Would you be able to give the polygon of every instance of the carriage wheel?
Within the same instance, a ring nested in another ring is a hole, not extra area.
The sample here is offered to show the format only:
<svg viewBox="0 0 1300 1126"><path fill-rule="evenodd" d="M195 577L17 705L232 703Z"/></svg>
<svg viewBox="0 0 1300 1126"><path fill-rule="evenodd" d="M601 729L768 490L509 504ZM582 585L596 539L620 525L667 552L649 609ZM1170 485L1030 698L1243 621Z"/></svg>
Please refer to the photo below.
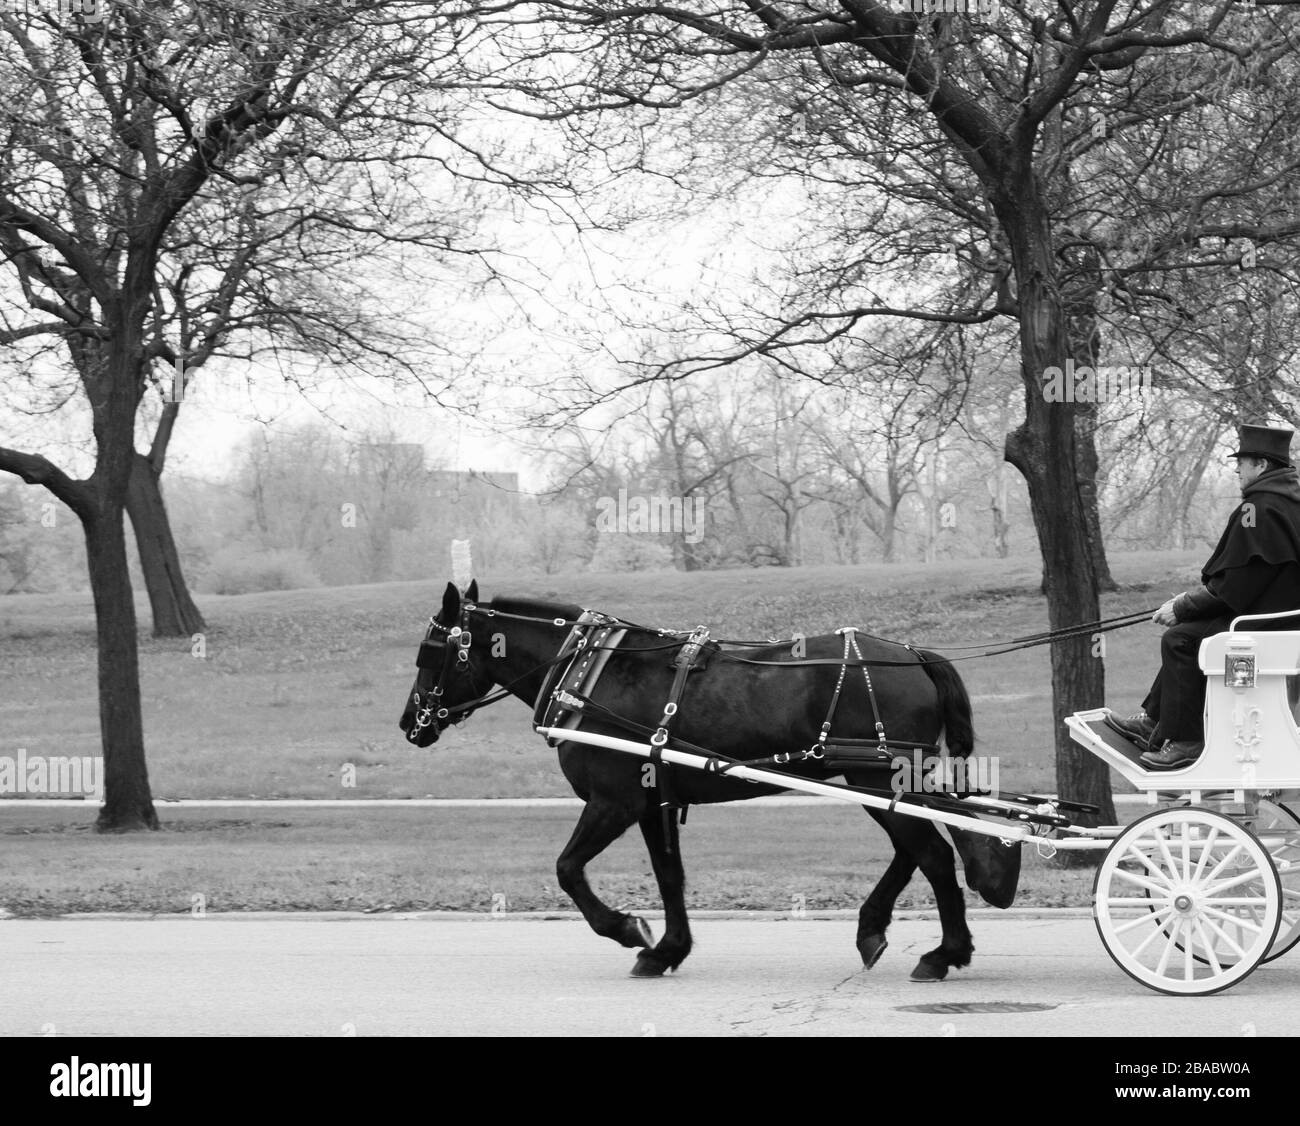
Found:
<svg viewBox="0 0 1300 1126"><path fill-rule="evenodd" d="M1277 934L1262 962L1269 962L1285 954L1300 941L1300 818L1288 807L1276 801L1261 798L1254 818L1247 818L1245 822L1271 856L1281 887L1281 920ZM1239 906L1229 911L1257 923L1262 922L1262 914L1258 906ZM1221 962L1228 964L1236 961L1235 948L1220 940L1215 952ZM1224 929L1238 945L1244 945L1246 935L1225 921ZM1148 891L1151 909L1154 913L1158 908L1157 899ZM1204 952L1192 955L1199 961L1208 961ZM1172 921L1163 926L1166 935L1170 934ZM1213 805L1213 796L1207 799Z"/></svg>
<svg viewBox="0 0 1300 1126"><path fill-rule="evenodd" d="M1229 987L1247 976L1269 953L1281 919L1282 890L1269 852L1251 832L1226 815L1199 808L1158 810L1130 824L1111 845L1099 868L1094 889L1094 918L1100 937L1112 959L1130 976L1157 991L1175 994L1208 994Z"/></svg>
<svg viewBox="0 0 1300 1126"><path fill-rule="evenodd" d="M1300 819L1293 810L1279 802L1261 798L1252 830L1273 858L1273 865L1278 874L1282 894L1281 919L1277 935L1263 961L1269 962L1285 954L1300 941Z"/></svg>

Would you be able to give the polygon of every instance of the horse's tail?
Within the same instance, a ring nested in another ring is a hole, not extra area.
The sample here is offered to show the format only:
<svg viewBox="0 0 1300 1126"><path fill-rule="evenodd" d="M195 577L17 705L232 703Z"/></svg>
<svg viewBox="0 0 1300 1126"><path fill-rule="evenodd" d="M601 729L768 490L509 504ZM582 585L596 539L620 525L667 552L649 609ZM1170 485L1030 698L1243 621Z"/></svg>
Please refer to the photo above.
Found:
<svg viewBox="0 0 1300 1126"><path fill-rule="evenodd" d="M916 649L925 671L937 689L945 742L950 754L965 758L973 749L975 738L970 700L966 687L950 661L931 651Z"/></svg>

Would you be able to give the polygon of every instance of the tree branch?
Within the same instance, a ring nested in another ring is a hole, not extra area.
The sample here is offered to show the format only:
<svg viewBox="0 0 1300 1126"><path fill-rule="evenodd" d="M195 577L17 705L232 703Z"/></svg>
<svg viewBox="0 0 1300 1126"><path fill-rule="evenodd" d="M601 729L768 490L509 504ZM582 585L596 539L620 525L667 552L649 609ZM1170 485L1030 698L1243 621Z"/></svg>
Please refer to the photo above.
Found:
<svg viewBox="0 0 1300 1126"><path fill-rule="evenodd" d="M68 506L85 522L95 517L94 491L89 482L73 479L42 455L26 453L0 446L0 470L15 474L28 484L42 485Z"/></svg>

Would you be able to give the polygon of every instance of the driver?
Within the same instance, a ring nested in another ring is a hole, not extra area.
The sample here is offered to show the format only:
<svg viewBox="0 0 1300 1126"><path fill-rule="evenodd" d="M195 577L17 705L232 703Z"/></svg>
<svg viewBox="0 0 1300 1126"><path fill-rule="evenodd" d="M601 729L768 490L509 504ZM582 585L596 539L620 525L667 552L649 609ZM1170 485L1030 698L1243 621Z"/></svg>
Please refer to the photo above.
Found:
<svg viewBox="0 0 1300 1126"><path fill-rule="evenodd" d="M1168 627L1161 640L1161 667L1143 704L1143 711L1123 719L1108 713L1104 722L1145 749L1139 761L1150 770L1178 769L1194 763L1204 749L1202 725L1206 681L1197 661L1201 640L1228 629L1233 616L1300 609L1300 477L1289 456L1293 429L1244 424L1239 430L1238 449L1233 453L1243 496L1201 574L1202 584L1169 600L1154 613L1152 620ZM1300 628L1300 618L1256 625L1251 628Z"/></svg>

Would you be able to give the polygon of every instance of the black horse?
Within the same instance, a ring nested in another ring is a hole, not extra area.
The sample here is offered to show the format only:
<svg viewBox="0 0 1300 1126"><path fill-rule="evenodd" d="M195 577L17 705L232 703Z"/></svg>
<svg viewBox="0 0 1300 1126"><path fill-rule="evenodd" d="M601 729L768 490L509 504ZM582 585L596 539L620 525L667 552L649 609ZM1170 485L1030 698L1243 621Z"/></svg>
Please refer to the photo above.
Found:
<svg viewBox="0 0 1300 1126"><path fill-rule="evenodd" d="M653 977L680 965L691 949L681 857L654 791L646 786L643 758L568 740L557 745L561 769L585 807L556 867L558 881L595 932L639 951L633 974ZM581 610L578 606L518 598L497 598L480 607L476 581L462 597L449 582L441 609L431 621L421 653L425 655L399 724L409 741L424 748L483 703L510 693L532 706ZM801 656L834 660L783 668L745 662L791 662L790 643L744 649L746 661L731 660L727 650L714 653L706 668L689 673L671 737L744 761L804 750L815 744L841 677L835 665L844 654L840 636L807 637ZM895 856L860 910L856 944L865 966L872 967L883 951L895 901L918 867L931 883L944 934L940 945L922 956L911 977L920 981L942 980L950 967L968 966L973 948L951 850L930 820L868 808L894 844ZM968 756L974 741L968 692L951 664L930 653L859 634L862 658L885 663L870 668L876 704L891 739L935 745L942 734L950 755ZM658 724L676 674L671 662L686 637L632 628L612 654L589 699L594 703L650 730ZM644 919L611 909L596 896L585 877L585 866L634 824L640 825L665 908L665 933L656 944ZM948 828L965 863L966 883L996 907L1010 906L1019 874L1020 849L985 835ZM674 802L707 805L776 793L780 789L677 765L671 768ZM872 708L859 668L848 668L835 713L835 736L875 736ZM882 787L881 770L870 766L837 770L853 785ZM629 738L625 727L583 714L582 730ZM782 768L803 777L828 778L828 771L814 760Z"/></svg>

